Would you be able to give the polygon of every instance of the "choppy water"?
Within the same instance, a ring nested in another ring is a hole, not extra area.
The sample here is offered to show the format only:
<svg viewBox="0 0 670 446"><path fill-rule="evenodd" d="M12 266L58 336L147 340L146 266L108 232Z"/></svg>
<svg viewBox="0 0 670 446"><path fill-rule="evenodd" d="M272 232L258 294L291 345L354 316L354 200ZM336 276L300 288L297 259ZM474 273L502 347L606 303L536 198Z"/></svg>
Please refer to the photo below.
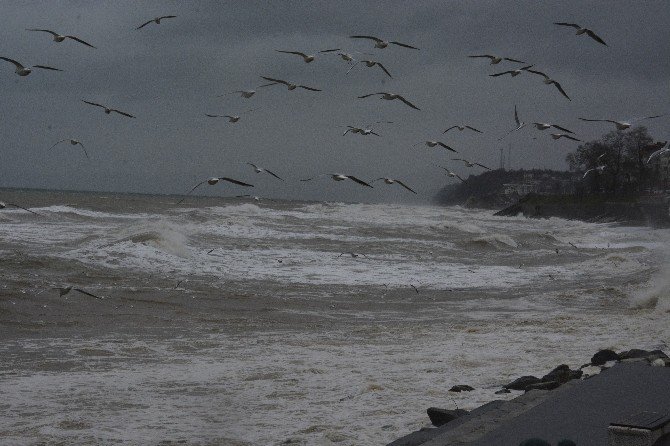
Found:
<svg viewBox="0 0 670 446"><path fill-rule="evenodd" d="M187 442L191 444L262 444L381 445L426 423L425 408L432 406L471 408L495 398L498 386L522 374L542 374L560 363L581 366L598 348L654 347L669 340L670 269L667 265L669 231L550 219L500 218L487 211L421 206L249 201L234 199L194 199L176 207L170 197L3 191L3 200L32 207L40 216L9 208L0 212L0 358L0 444L28 444L63 441L69 444ZM53 287L73 285L105 297L100 301L74 292L61 298ZM446 390L454 384L472 384L474 392L450 395Z"/></svg>

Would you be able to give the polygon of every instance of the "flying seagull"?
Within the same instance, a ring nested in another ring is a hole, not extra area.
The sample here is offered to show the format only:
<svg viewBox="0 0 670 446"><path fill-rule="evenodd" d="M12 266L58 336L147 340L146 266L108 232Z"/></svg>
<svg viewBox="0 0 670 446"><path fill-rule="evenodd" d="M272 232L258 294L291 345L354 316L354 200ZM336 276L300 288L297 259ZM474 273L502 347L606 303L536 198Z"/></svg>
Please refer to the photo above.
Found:
<svg viewBox="0 0 670 446"><path fill-rule="evenodd" d="M363 181L352 175L348 175L336 173L330 174L322 174L318 176L299 180L304 182L309 181L321 176L329 176L335 181L343 181L349 179L363 186L372 188L373 186Z"/></svg>
<svg viewBox="0 0 670 446"><path fill-rule="evenodd" d="M15 65L16 69L15 68L15 73L20 76L27 76L32 72L31 68L38 68L47 70L58 71L63 71L63 70L47 66L41 65L34 65L31 67L26 67L20 63L12 59L0 56L0 59L7 61Z"/></svg>
<svg viewBox="0 0 670 446"><path fill-rule="evenodd" d="M384 67L384 65L379 62L372 60L360 60L353 64L349 70L348 69L347 74L357 65L360 63L364 63L367 67L374 67L375 65L380 67L390 78L393 78L389 71Z"/></svg>
<svg viewBox="0 0 670 446"><path fill-rule="evenodd" d="M427 146L431 148L437 146L443 147L444 148L452 152L457 153L459 152L442 142L438 141L430 140L428 140L423 142ZM415 147L417 144L421 144L421 142L414 144Z"/></svg>
<svg viewBox="0 0 670 446"><path fill-rule="evenodd" d="M455 173L448 169L442 166L438 166L440 165L436 166L439 167L444 170L445 170L448 176L450 177L459 179L462 182L466 181L461 177Z"/></svg>
<svg viewBox="0 0 670 446"><path fill-rule="evenodd" d="M470 55L467 57L472 58L488 58L491 60L490 64L497 64L501 62L503 60L505 60L518 63L527 63L522 61L510 58L505 57L501 57L493 55Z"/></svg>
<svg viewBox="0 0 670 446"><path fill-rule="evenodd" d="M554 22L554 25L571 27L577 29L576 35L581 35L585 33L590 37L599 43L603 44L603 45L607 46L604 40L603 40L598 36L591 30L587 28L584 28L577 24L572 23L558 22Z"/></svg>
<svg viewBox="0 0 670 446"><path fill-rule="evenodd" d="M543 76L544 78L543 82L548 85L552 84L558 89L561 94L569 100L571 100L560 84L560 83L555 80L551 79L549 76L542 72L530 69L527 69L528 72Z"/></svg>
<svg viewBox="0 0 670 446"><path fill-rule="evenodd" d="M510 134L515 131L517 131L524 127L526 123L519 120L518 114L516 105L515 104L514 112L514 116L517 127L514 129L510 131L502 137L497 140L501 140L503 139Z"/></svg>
<svg viewBox="0 0 670 446"><path fill-rule="evenodd" d="M482 133L484 133L483 132L475 128L468 125L455 125L451 127L450 127L443 132L443 134L453 129L458 129L459 131L463 131L464 129L468 129L475 132Z"/></svg>
<svg viewBox="0 0 670 446"><path fill-rule="evenodd" d="M234 123L238 122L241 118L241 115L223 115L207 114L206 112L205 116L213 118L228 118L229 123ZM248 113L253 111L253 109L243 112L242 114Z"/></svg>
<svg viewBox="0 0 670 446"><path fill-rule="evenodd" d="M302 52L296 51L274 50L281 53L298 55L302 57L305 63L309 63L315 60L315 55L309 55ZM328 53L333 52L340 51L340 47L336 49L331 49L319 51L319 53Z"/></svg>
<svg viewBox="0 0 670 446"><path fill-rule="evenodd" d="M360 96L357 98L366 98L375 95L381 95L380 99L389 100L393 100L398 99L413 109L420 110L420 109L411 103L402 96L398 94L385 92L378 92Z"/></svg>
<svg viewBox="0 0 670 446"><path fill-rule="evenodd" d="M496 77L501 76L506 74L510 74L512 78L518 75L532 67L534 66L532 65L527 65L529 66L522 67L517 69L505 71L503 72L491 74L488 76L492 77Z"/></svg>
<svg viewBox="0 0 670 446"><path fill-rule="evenodd" d="M354 36L350 36L350 38L359 39L367 39L375 41L375 48L381 49L385 48L390 44L392 44L412 49L419 50L419 48L406 44L395 41L386 41L379 38L372 36L356 35Z"/></svg>
<svg viewBox="0 0 670 446"><path fill-rule="evenodd" d="M548 129L552 127L560 130L567 133L575 133L561 126L549 123L542 123L534 122L533 124L537 129L542 131Z"/></svg>
<svg viewBox="0 0 670 446"><path fill-rule="evenodd" d="M467 167L470 167L479 166L488 170L492 170L492 169L482 164L478 163L472 162L466 159L452 159L452 160L464 162Z"/></svg>
<svg viewBox="0 0 670 446"><path fill-rule="evenodd" d="M241 97L245 98L247 99L252 97L256 92L257 91L252 89L250 90L237 90L226 93L223 95L218 95L215 97L221 97L226 95L239 93ZM274 85L274 83L271 84Z"/></svg>
<svg viewBox="0 0 670 446"><path fill-rule="evenodd" d="M77 37L69 35L62 35L50 30L44 29L25 29L29 31L45 32L51 34L53 37L53 41L58 42L63 42L67 38L74 40L80 43L92 48L96 48L96 47L82 40Z"/></svg>
<svg viewBox="0 0 670 446"><path fill-rule="evenodd" d="M289 91L290 90L295 90L296 88L300 88L312 91L322 91L322 90L315 88L297 84L291 83L287 81L261 76L262 78L271 82L273 83L271 84L264 85L267 86L277 84L283 84L287 86Z"/></svg>
<svg viewBox="0 0 670 446"><path fill-rule="evenodd" d="M343 136L350 132L353 133L357 133L362 135L365 136L372 134L373 135L380 136L382 136L377 133L372 130L374 129L355 127L351 126L347 126L347 130L343 133Z"/></svg>
<svg viewBox="0 0 670 446"><path fill-rule="evenodd" d="M253 185L237 180L231 178L225 177L212 177L212 178L202 181L196 185L189 191L185 195L177 204L179 204L185 200L194 190L203 184L216 185L220 181L226 181L238 185L248 187L254 187Z"/></svg>
<svg viewBox="0 0 670 446"><path fill-rule="evenodd" d="M84 100L81 101L84 102L84 103L102 108L103 108L105 113L109 114L112 112L114 112L130 118L135 118L135 116L125 112L96 103L91 102Z"/></svg>
<svg viewBox="0 0 670 446"><path fill-rule="evenodd" d="M625 130L631 127L635 123L639 121L648 119L652 119L665 116L665 114L657 115L640 118L624 121L618 121L606 119L595 119L577 118L583 121L592 122L607 122L615 124L617 130Z"/></svg>
<svg viewBox="0 0 670 446"><path fill-rule="evenodd" d="M564 133L552 133L551 136L554 140L561 139L559 138L564 138L576 141L582 141L568 134Z"/></svg>
<svg viewBox="0 0 670 446"><path fill-rule="evenodd" d="M79 288L75 288L72 286L69 286L65 287L60 287L54 288L59 291L59 296L61 297L66 295L72 291L76 291L85 295L86 295L99 299L103 299L103 298L95 295L84 290Z"/></svg>
<svg viewBox="0 0 670 446"><path fill-rule="evenodd" d="M265 172L282 181L284 181L284 179L283 179L271 171L265 168L260 167L255 164L247 162L246 164L250 166L254 169L256 173L260 173Z"/></svg>
<svg viewBox="0 0 670 446"><path fill-rule="evenodd" d="M41 215L27 208L11 203L7 203L0 201L0 209L4 209L8 207L9 206L15 207L26 211L36 215Z"/></svg>
<svg viewBox="0 0 670 446"><path fill-rule="evenodd" d="M667 145L667 141L663 143L662 144L659 149L652 153L649 157L646 162L646 164L648 164L655 159L670 153L670 147L665 147L663 146Z"/></svg>
<svg viewBox="0 0 670 446"><path fill-rule="evenodd" d="M163 19L171 18L175 18L178 16L172 15L165 15L167 16L163 16L157 17L146 22L135 29L138 30L149 24L153 22L157 24L160 24Z"/></svg>
<svg viewBox="0 0 670 446"><path fill-rule="evenodd" d="M380 181L378 180L383 180L386 184L390 185L396 183L398 184L409 191L415 194L417 194L417 193L403 182L401 180L383 177L372 181L373 182Z"/></svg>
<svg viewBox="0 0 670 446"><path fill-rule="evenodd" d="M594 168L588 169L585 173L583 177L583 179L585 179L589 173L598 171L596 172L602 173L606 167L606 165L601 165Z"/></svg>
<svg viewBox="0 0 670 446"><path fill-rule="evenodd" d="M80 145L86 157L89 158L88 154L84 146L79 140L73 139L62 139L49 148L52 149L62 142L69 141L71 145Z"/></svg>

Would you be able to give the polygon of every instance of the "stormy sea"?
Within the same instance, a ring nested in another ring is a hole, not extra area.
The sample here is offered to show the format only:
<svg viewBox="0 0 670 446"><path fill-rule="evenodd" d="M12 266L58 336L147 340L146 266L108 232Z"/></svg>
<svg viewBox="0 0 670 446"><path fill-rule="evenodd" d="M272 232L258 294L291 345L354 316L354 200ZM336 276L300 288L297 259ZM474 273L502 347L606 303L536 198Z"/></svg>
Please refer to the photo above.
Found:
<svg viewBox="0 0 670 446"><path fill-rule="evenodd" d="M430 406L470 409L497 398L511 398L517 395L493 395L500 386L524 374L541 375L561 363L579 367L598 349L656 348L670 341L670 283L670 231L563 220L496 217L489 211L451 207L275 201L240 198L190 198L176 207L177 198L168 196L4 190L2 200L27 207L39 215L8 207L0 212L0 444L44 444L381 445L428 424L425 409ZM452 393L447 390L458 383L475 387L473 392ZM74 287L61 297L57 288Z"/></svg>

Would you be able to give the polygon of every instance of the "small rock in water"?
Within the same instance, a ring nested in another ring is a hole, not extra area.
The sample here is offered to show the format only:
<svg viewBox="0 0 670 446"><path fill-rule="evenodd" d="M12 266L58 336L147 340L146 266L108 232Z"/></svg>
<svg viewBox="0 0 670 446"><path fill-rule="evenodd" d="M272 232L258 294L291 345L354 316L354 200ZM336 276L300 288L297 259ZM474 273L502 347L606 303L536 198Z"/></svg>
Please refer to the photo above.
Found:
<svg viewBox="0 0 670 446"><path fill-rule="evenodd" d="M523 376L519 378L504 386L504 388L512 390L525 390L529 385L540 383L541 381L540 379L534 376Z"/></svg>
<svg viewBox="0 0 670 446"><path fill-rule="evenodd" d="M512 392L510 390L506 388L503 388L495 392L495 394L507 394Z"/></svg>
<svg viewBox="0 0 670 446"><path fill-rule="evenodd" d="M468 385L456 385L449 389L450 392L474 391L474 388Z"/></svg>
<svg viewBox="0 0 670 446"><path fill-rule="evenodd" d="M441 426L461 416L469 414L469 412L465 410L461 409L451 410L432 407L427 409L427 413L429 417L432 424L437 427Z"/></svg>
<svg viewBox="0 0 670 446"><path fill-rule="evenodd" d="M596 365L602 365L609 361L614 360L618 360L620 359L618 354L612 350L605 349L597 352L591 359L591 364Z"/></svg>

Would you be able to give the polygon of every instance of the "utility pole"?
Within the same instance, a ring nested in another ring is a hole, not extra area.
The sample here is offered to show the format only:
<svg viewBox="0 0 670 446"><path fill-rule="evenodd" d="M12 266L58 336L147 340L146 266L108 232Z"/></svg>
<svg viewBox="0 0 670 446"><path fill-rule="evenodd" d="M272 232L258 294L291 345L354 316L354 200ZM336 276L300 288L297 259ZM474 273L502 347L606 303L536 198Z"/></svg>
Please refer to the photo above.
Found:
<svg viewBox="0 0 670 446"><path fill-rule="evenodd" d="M505 166L504 161L504 148L502 147L500 147L500 170L504 170Z"/></svg>

